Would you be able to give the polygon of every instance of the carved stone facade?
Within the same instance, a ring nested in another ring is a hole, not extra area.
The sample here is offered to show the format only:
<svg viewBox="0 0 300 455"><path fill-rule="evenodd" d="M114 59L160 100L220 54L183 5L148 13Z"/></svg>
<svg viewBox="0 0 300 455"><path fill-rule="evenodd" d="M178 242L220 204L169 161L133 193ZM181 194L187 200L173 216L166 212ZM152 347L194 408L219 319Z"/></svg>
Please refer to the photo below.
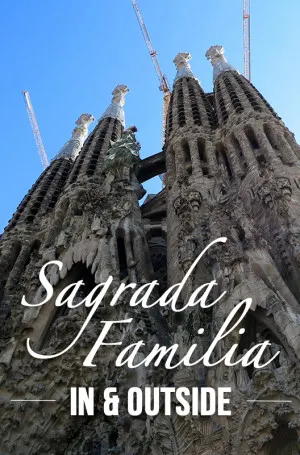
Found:
<svg viewBox="0 0 300 455"><path fill-rule="evenodd" d="M300 206L299 147L294 137L260 93L226 61L222 46L212 46L206 54L214 67L214 93L205 93L189 64L190 54L181 52L174 60L177 71L167 119L165 144L162 152L144 160L140 159L135 127L125 129L123 106L128 87L119 85L113 92L113 101L85 142L87 126L94 119L86 114L80 117L73 135L25 197L2 236L0 247L0 319L1 329L0 338L1 454L128 455L300 455ZM219 346L218 356L224 355L234 343L239 343L238 357L256 343L269 339L273 344L265 355L267 361L280 349L280 357L264 369L218 366L207 370L198 366L173 370L151 367L133 370L115 367L116 346L107 346L94 358L98 368L82 367L83 361L99 335L102 320L120 320L130 317L135 318L125 331L120 325L106 341L123 340L123 346L144 339L145 345L141 358L157 343L168 345L178 343L182 352L195 342L204 353L235 304L249 297L253 298L252 310L245 320L245 335L235 332ZM77 335L87 315L87 308L66 309L54 306L55 297L68 285L82 279L85 285L76 297L79 303L96 285L113 276L112 296L121 282L141 285L158 279L157 297L172 285L180 282L196 258L209 243L220 236L229 239L221 248L211 250L197 267L181 295L182 304L201 283L217 280L216 297L226 290L226 298L212 308L187 310L178 317L166 308L146 310L128 307L129 297L125 292L117 306L101 305L74 349L66 355L48 360L35 359L27 353L26 340L29 336L36 350L50 354L63 350ZM231 416L210 417L166 415L132 417L127 414L125 398L129 387L162 386L182 387L232 387ZM95 386L96 412L94 417L70 417L69 400L70 386ZM64 267L47 268L47 276L55 291L52 303L28 309L20 304L23 294L29 302L41 302L44 295L38 277L41 267L50 260L60 260ZM118 388L121 405L119 417L106 417L103 412L103 390L111 385ZM167 170L167 186L157 195L148 197L141 206L138 201L144 196L143 182ZM23 398L57 400L49 403L10 401ZM206 336L197 335L202 326ZM272 400L267 403L253 400Z"/></svg>

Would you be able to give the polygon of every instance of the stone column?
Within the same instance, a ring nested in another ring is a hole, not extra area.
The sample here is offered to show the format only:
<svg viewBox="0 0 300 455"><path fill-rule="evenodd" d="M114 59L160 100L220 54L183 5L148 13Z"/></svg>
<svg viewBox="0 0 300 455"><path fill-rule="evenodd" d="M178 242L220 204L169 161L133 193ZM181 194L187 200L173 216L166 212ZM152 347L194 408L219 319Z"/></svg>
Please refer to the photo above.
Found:
<svg viewBox="0 0 300 455"><path fill-rule="evenodd" d="M172 109L173 119L173 131L179 129L179 122L178 111L178 107L177 92L175 93L174 91L173 96L174 97Z"/></svg>
<svg viewBox="0 0 300 455"><path fill-rule="evenodd" d="M209 176L213 176L217 174L218 166L217 160L216 157L215 148L212 142L210 141L205 141L205 151L207 159L209 171Z"/></svg>
<svg viewBox="0 0 300 455"><path fill-rule="evenodd" d="M290 146L294 152L298 160L300 159L300 147L296 141L292 133L288 132L285 136L286 139Z"/></svg>
<svg viewBox="0 0 300 455"><path fill-rule="evenodd" d="M177 144L174 144L175 157L176 175L176 180L181 179L187 175L186 170L184 157L184 153L182 148L180 144L179 143L175 143Z"/></svg>
<svg viewBox="0 0 300 455"><path fill-rule="evenodd" d="M22 246L22 247L21 251L10 273L9 279L7 281L7 285L6 283L7 288L12 288L17 285L30 255L32 244L26 243Z"/></svg>
<svg viewBox="0 0 300 455"><path fill-rule="evenodd" d="M240 131L235 135L239 143L250 171L255 169L256 171L258 168L258 164L253 151L250 145L247 137L244 131Z"/></svg>
<svg viewBox="0 0 300 455"><path fill-rule="evenodd" d="M8 242L4 244L4 245L1 252L0 263L0 270L1 278L2 280L4 276L9 273L9 272L13 266L21 250L21 244L18 242L12 243L8 243ZM14 253L16 250L16 254ZM19 245L19 247L16 246Z"/></svg>
<svg viewBox="0 0 300 455"><path fill-rule="evenodd" d="M125 233L124 240L126 255L126 261L128 270L129 280L132 283L136 283L137 279L135 269L136 262L135 262L132 249L130 234L127 230Z"/></svg>
<svg viewBox="0 0 300 455"><path fill-rule="evenodd" d="M270 164L274 163L275 165L279 165L281 164L280 160L277 155L276 152L271 145L266 135L261 127L255 126L253 128L255 132L259 145L263 151L268 160Z"/></svg>
<svg viewBox="0 0 300 455"><path fill-rule="evenodd" d="M192 164L193 175L202 176L203 174L202 168L201 168L199 152L198 148L197 139L193 139L188 141L190 149L191 160Z"/></svg>
<svg viewBox="0 0 300 455"><path fill-rule="evenodd" d="M225 146L227 150L229 159L232 165L232 167L234 174L237 179L240 179L243 174L244 173L240 163L239 157L237 156L237 152L234 148L230 141L226 141Z"/></svg>
<svg viewBox="0 0 300 455"><path fill-rule="evenodd" d="M133 246L135 260L137 264L137 269L139 272L140 278L139 282L145 283L150 282L153 274L151 261L149 259L146 249L148 249L146 242L138 232L134 237Z"/></svg>
<svg viewBox="0 0 300 455"><path fill-rule="evenodd" d="M228 92L227 89L227 88L222 78L220 80L220 88L221 92L225 105L228 115L235 113L235 109L232 102Z"/></svg>
<svg viewBox="0 0 300 455"><path fill-rule="evenodd" d="M167 178L167 184L171 186L172 186L175 180L176 176L175 156L175 154L174 150L170 147L169 147L166 154L166 158Z"/></svg>
<svg viewBox="0 0 300 455"><path fill-rule="evenodd" d="M281 132L277 134L277 138L279 146L279 148L282 152L282 154L283 160L285 164L293 164L297 162L297 159L294 152L291 147L287 140Z"/></svg>

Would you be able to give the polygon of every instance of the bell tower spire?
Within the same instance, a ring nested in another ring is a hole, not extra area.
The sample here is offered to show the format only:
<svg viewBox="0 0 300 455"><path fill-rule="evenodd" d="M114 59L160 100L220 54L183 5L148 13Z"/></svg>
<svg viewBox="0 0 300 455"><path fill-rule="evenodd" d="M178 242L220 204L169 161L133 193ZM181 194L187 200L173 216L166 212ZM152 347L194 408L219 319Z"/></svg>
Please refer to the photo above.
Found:
<svg viewBox="0 0 300 455"><path fill-rule="evenodd" d="M207 58L211 63L213 67L213 72L214 82L215 82L218 76L224 72L229 71L233 71L239 74L237 70L229 63L225 57L224 53L225 53L224 47L219 45L214 45L209 48L205 55L206 55Z"/></svg>
<svg viewBox="0 0 300 455"><path fill-rule="evenodd" d="M174 82L173 91L168 112L166 134L166 140L169 141L173 135L178 133L178 130L184 127L190 127L197 126L206 128L210 131L214 123L214 114L211 106L201 86L199 81L192 71L189 61L192 58L190 53L183 52L176 55L173 61L177 70L176 76Z"/></svg>
<svg viewBox="0 0 300 455"><path fill-rule="evenodd" d="M186 53L182 52L184 53L178 53L176 57L175 57L173 61L177 69L177 73L174 82L175 85L176 81L184 77L189 78L193 78L197 80L198 80L194 75L192 71L191 66L188 61L192 58L190 53Z"/></svg>
<svg viewBox="0 0 300 455"><path fill-rule="evenodd" d="M94 121L94 117L89 114L82 114L75 123L78 126L74 128L71 139L67 141L56 156L55 159L63 158L67 159L71 159L73 161L76 159L88 135L88 128L90 124Z"/></svg>
<svg viewBox="0 0 300 455"><path fill-rule="evenodd" d="M299 155L299 149L293 137L271 106L257 89L226 60L223 47L218 45L210 47L206 53L206 57L212 64L214 71L214 91L215 105L219 126L228 125L222 138L222 154L231 161L227 169L232 168L235 175L242 179L250 170L261 173L266 167L278 169L281 163L289 165L296 163Z"/></svg>
<svg viewBox="0 0 300 455"><path fill-rule="evenodd" d="M73 162L78 155L88 135L88 128L90 123L94 121L94 117L89 114L82 114L76 122L77 127L73 130L71 139L69 139L29 191L21 203L18 207L16 212L5 229L9 231L17 225L21 225L30 226L37 225L41 218L53 210L68 178Z"/></svg>
<svg viewBox="0 0 300 455"><path fill-rule="evenodd" d="M125 117L123 107L125 103L125 95L130 91L126 85L118 85L112 92L113 97L111 103L102 116L101 116L97 125L85 143L79 156L74 165L69 178L69 184L75 183L76 181L91 177L95 175L101 176L103 162L107 152L110 147L112 141L114 142L120 139L125 127Z"/></svg>
<svg viewBox="0 0 300 455"><path fill-rule="evenodd" d="M100 119L101 120L105 118L111 118L118 119L124 128L125 128L125 116L123 107L125 104L125 98L126 94L130 91L126 85L119 85L112 91L113 98L111 103Z"/></svg>

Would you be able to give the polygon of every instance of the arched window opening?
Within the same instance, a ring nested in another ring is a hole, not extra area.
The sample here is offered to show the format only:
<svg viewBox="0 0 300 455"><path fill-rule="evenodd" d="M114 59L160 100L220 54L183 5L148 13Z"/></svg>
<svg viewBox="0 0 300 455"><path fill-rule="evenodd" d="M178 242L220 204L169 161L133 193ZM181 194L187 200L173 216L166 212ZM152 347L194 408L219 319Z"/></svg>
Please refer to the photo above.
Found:
<svg viewBox="0 0 300 455"><path fill-rule="evenodd" d="M249 126L248 125L245 129L245 133L248 140L252 149L254 152L258 163L264 166L267 163L266 158L259 144L255 134L253 128Z"/></svg>
<svg viewBox="0 0 300 455"><path fill-rule="evenodd" d="M256 138L254 131L251 126L250 128L249 126L245 128L245 133L253 150L259 150L260 148L259 144Z"/></svg>
<svg viewBox="0 0 300 455"><path fill-rule="evenodd" d="M231 142L233 146L237 157L238 157L241 167L241 168L244 172L245 173L241 176L242 180L245 176L245 175L247 168L247 164L239 142L236 137L232 134L230 138Z"/></svg>
<svg viewBox="0 0 300 455"><path fill-rule="evenodd" d="M208 162L206 154L206 143L204 139L202 138L198 138L197 140L198 150L201 168L204 176L209 174Z"/></svg>
<svg viewBox="0 0 300 455"><path fill-rule="evenodd" d="M32 245L30 253L32 256L36 256L39 252L40 246L41 246L41 242L39 240L35 240Z"/></svg>
<svg viewBox="0 0 300 455"><path fill-rule="evenodd" d="M205 146L205 140L201 138L198 138L198 148L200 160L201 161L206 163L207 162Z"/></svg>
<svg viewBox="0 0 300 455"><path fill-rule="evenodd" d="M187 173L190 175L192 174L192 166L190 148L188 142L189 141L183 140L181 146L182 144L182 148L184 156L185 165Z"/></svg>
<svg viewBox="0 0 300 455"><path fill-rule="evenodd" d="M242 227L241 225L237 225L236 228L239 240L242 242L245 240L245 231Z"/></svg>
<svg viewBox="0 0 300 455"><path fill-rule="evenodd" d="M110 448L118 447L117 446L118 434L118 430L113 428L109 435L109 442Z"/></svg>
<svg viewBox="0 0 300 455"><path fill-rule="evenodd" d="M166 239L163 232L161 228L157 228L150 231L151 237L148 241L148 246L153 269L154 273L154 279L158 281L159 285L159 291L161 294L167 290L167 244Z"/></svg>

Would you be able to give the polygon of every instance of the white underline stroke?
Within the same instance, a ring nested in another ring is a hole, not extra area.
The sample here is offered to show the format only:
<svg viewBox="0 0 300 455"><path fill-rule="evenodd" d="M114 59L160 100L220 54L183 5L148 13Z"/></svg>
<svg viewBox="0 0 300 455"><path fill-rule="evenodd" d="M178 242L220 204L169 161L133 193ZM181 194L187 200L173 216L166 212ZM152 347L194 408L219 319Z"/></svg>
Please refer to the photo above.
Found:
<svg viewBox="0 0 300 455"><path fill-rule="evenodd" d="M9 401L14 402L28 402L26 401L31 402L55 402L58 400L54 400L50 399L52 400L42 399L12 399Z"/></svg>
<svg viewBox="0 0 300 455"><path fill-rule="evenodd" d="M257 402L272 403L292 403L292 400L247 400L247 402L253 403Z"/></svg>

